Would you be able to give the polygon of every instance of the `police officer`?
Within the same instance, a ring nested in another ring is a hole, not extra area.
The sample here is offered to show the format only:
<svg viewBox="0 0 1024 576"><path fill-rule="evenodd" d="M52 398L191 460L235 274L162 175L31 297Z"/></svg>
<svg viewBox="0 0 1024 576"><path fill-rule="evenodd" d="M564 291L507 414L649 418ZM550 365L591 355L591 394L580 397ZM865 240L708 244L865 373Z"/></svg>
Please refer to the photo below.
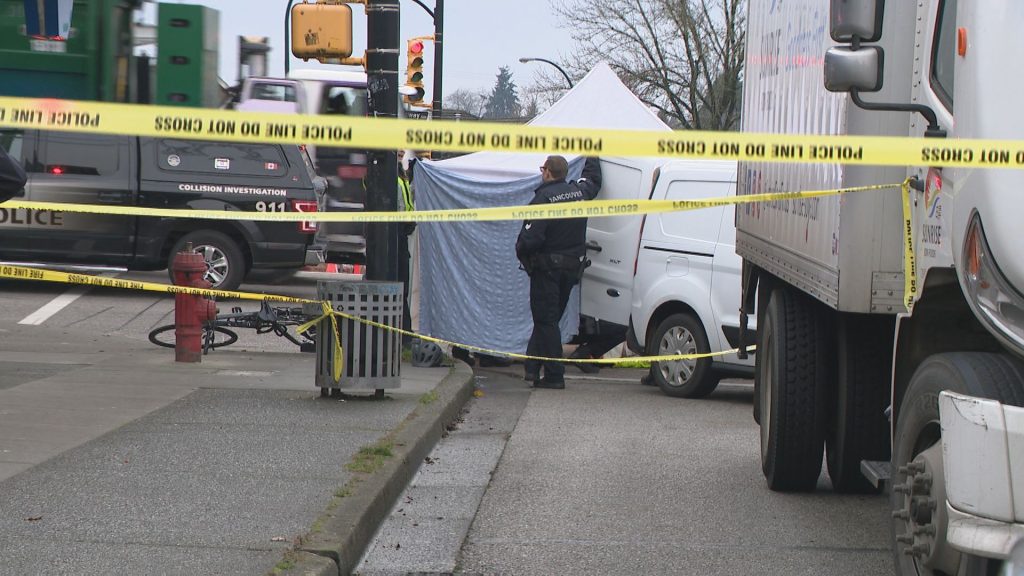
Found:
<svg viewBox="0 0 1024 576"><path fill-rule="evenodd" d="M21 165L7 154L3 147L0 147L0 202L8 200L24 187L27 180L26 174Z"/></svg>
<svg viewBox="0 0 1024 576"><path fill-rule="evenodd" d="M530 277L530 304L534 327L527 348L527 355L551 358L561 358L561 337L558 323L566 307L571 289L581 278L586 252L586 218L546 219L524 222L516 243L517 258ZM601 169L598 158L587 158L580 180L566 183L568 168L567 160L561 156L549 156L541 167L542 183L536 190L531 205L581 201L594 199L601 187ZM527 360L525 364L525 379L532 382L535 388L564 389L564 364L556 361Z"/></svg>

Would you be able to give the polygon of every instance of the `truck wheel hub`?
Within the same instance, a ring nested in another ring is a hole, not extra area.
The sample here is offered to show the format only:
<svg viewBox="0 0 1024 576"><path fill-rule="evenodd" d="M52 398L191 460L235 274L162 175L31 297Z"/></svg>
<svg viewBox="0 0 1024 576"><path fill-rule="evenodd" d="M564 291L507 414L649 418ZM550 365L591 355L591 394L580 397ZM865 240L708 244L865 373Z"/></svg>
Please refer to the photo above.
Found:
<svg viewBox="0 0 1024 576"><path fill-rule="evenodd" d="M907 530L896 538L902 553L913 558L917 565L925 569L921 574L933 574L937 573L956 574L959 566L960 553L948 545L945 537L946 515L945 511L946 499L943 471L943 459L941 442L937 442L921 453L907 466L901 467L900 471L906 473L906 482L893 487L894 491L903 494L903 508L894 512L893 516L904 519Z"/></svg>

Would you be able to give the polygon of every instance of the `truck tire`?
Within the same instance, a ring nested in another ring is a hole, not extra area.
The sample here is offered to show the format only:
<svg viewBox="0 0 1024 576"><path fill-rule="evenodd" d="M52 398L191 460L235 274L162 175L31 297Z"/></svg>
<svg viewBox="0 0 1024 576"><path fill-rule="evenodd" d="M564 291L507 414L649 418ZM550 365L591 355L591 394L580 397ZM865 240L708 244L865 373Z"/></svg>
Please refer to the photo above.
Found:
<svg viewBox="0 0 1024 576"><path fill-rule="evenodd" d="M194 250L202 254L209 270L203 277L212 284L212 289L223 290L236 290L241 284L246 274L245 265L245 260L242 250L234 240L222 233L210 230L201 230L188 233L178 240L169 256L168 265L168 273L173 283L174 279L172 267L175 255L185 248L186 244L190 242Z"/></svg>
<svg viewBox="0 0 1024 576"><path fill-rule="evenodd" d="M889 422L884 412L890 401L890 393L894 323L892 317L855 314L842 314L839 321L836 388L831 399L831 415L826 443L827 466L834 489L841 493L872 493L878 490L860 473L861 460L888 461L890 457Z"/></svg>
<svg viewBox="0 0 1024 576"><path fill-rule="evenodd" d="M756 325L758 328L763 325L765 312L774 284L770 277L766 274L762 274L759 279L757 285L756 305L755 316L757 321ZM760 415L759 372L755 369L754 378L754 392L752 404L753 416L755 423L760 424ZM758 336L759 332L755 332L755 343Z"/></svg>
<svg viewBox="0 0 1024 576"><path fill-rule="evenodd" d="M985 562L973 562L951 547L946 540L945 489L938 402L939 393L944 390L999 401L1009 405L1024 406L1024 363L1003 354L976 352L954 352L931 355L921 363L912 376L898 413L892 454L893 488L890 497L892 511L891 534L897 574L920 576L947 574L978 576L986 575ZM936 504L936 512L927 512L928 506L921 506L922 501ZM930 481L922 477L924 473L931 474ZM917 514L911 513L913 500ZM966 571L959 570L962 561Z"/></svg>
<svg viewBox="0 0 1024 576"><path fill-rule="evenodd" d="M801 293L785 287L779 287L772 291L763 323L759 328L756 368L759 375L761 449L762 469L770 489L777 491L812 491L820 475L824 446L826 397L822 381L825 374L825 346L823 342L822 318L816 303Z"/></svg>
<svg viewBox="0 0 1024 576"><path fill-rule="evenodd" d="M671 397L700 398L708 395L717 387L718 381L711 372L711 358L652 363L651 374L662 392ZM677 313L667 317L658 326L648 344L647 354L652 355L695 354L711 352L706 333L700 320L688 313Z"/></svg>

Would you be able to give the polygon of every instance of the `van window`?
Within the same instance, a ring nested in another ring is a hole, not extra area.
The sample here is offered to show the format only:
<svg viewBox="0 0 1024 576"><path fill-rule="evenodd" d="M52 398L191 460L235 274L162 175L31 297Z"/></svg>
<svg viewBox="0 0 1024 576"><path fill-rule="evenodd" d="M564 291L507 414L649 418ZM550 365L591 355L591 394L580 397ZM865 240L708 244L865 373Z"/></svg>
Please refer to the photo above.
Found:
<svg viewBox="0 0 1024 576"><path fill-rule="evenodd" d="M103 176L116 175L120 169L119 163L120 155L117 150L126 138L122 137L58 132L50 132L43 138L44 144L39 164L33 165L34 171L42 171L46 173L93 176Z"/></svg>
<svg viewBox="0 0 1024 576"><path fill-rule="evenodd" d="M365 116L367 112L367 94L365 88L346 86L328 86L325 90L320 114L329 115Z"/></svg>
<svg viewBox="0 0 1024 576"><path fill-rule="evenodd" d="M721 215L724 207L713 207L700 210L676 211L662 214L660 219L663 235L673 238L684 238L711 244L717 242L721 225ZM724 197L730 194L732 184L719 182L683 181L672 181L668 187L666 200L694 200L698 199Z"/></svg>
<svg viewBox="0 0 1024 576"><path fill-rule="evenodd" d="M948 110L953 111L954 79L954 67L956 51L956 20L957 0L943 0L939 5L935 34L931 71L931 84L934 90Z"/></svg>
<svg viewBox="0 0 1024 576"><path fill-rule="evenodd" d="M157 164L161 170L172 172L182 172L201 173L213 175L235 175L257 177L282 177L288 173L288 164L279 146L270 144L248 144L190 141L164 139L157 142Z"/></svg>

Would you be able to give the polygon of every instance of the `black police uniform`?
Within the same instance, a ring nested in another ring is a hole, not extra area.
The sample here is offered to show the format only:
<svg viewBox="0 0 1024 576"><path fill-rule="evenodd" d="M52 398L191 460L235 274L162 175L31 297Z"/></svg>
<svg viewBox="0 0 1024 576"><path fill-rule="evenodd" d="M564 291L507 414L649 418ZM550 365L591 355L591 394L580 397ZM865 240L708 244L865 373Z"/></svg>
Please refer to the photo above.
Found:
<svg viewBox="0 0 1024 576"><path fill-rule="evenodd" d="M0 202L6 201L15 195L19 191L24 188L27 178L25 171L17 161L12 158L0 147Z"/></svg>
<svg viewBox="0 0 1024 576"><path fill-rule="evenodd" d="M516 255L530 277L530 303L534 327L527 348L527 355L554 358L560 358L562 344L558 323L566 307L572 287L580 280L586 252L586 218L525 221L516 242ZM531 205L592 200L600 190L602 177L598 158L587 158L581 178L574 182L556 181L546 182L536 189ZM555 384L564 382L564 365L560 362L543 362L544 381ZM527 380L539 380L542 362L528 359L525 364Z"/></svg>

